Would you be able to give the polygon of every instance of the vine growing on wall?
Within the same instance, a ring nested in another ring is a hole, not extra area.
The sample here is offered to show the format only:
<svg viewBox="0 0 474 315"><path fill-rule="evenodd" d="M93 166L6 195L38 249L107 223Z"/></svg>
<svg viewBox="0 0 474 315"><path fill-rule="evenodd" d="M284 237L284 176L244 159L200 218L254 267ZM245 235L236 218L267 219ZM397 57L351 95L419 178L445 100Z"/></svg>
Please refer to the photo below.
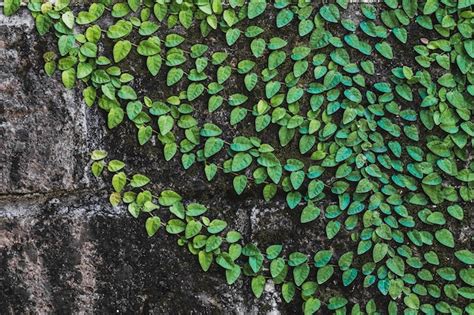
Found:
<svg viewBox="0 0 474 315"><path fill-rule="evenodd" d="M238 196L251 187L259 187L267 203L283 193L290 211L300 211L301 225L324 225L327 239L337 239L346 229L356 250L341 253L325 248L312 253L286 252L282 243L264 249L246 241L222 219L206 217L207 206L190 202L173 190L148 191L150 180L145 174L127 174L123 161L107 159L107 153L98 149L92 153L92 171L95 176L110 176L113 190L109 198L112 205L126 204L132 217L146 216L145 230L151 238L161 229L178 236L178 244L196 255L204 272L214 264L224 269L228 285L245 275L251 278L251 290L258 299L269 280L278 285L285 303L301 300L304 314L326 311L359 313L474 313L474 257L471 230L464 237L459 227L471 224L474 195L474 123L472 119L474 88L473 0L386 0L378 4L361 3L278 0L161 0L95 1L86 8L71 5L68 0L49 2L30 0L27 4L39 34L53 33L57 38L57 50L44 53L44 71L50 76L58 72L66 89L81 86L86 106L97 106L106 113L108 128L119 128L127 121L135 126L139 145L160 145L165 161L178 160L184 169L200 166L211 183L219 171L233 177L233 189ZM388 305L377 305L375 297L362 305L339 293L324 294L325 286L336 278L346 288L358 282L390 298ZM20 0L5 0L4 15L12 15L20 8ZM153 82L153 88L144 88L144 82Z"/></svg>

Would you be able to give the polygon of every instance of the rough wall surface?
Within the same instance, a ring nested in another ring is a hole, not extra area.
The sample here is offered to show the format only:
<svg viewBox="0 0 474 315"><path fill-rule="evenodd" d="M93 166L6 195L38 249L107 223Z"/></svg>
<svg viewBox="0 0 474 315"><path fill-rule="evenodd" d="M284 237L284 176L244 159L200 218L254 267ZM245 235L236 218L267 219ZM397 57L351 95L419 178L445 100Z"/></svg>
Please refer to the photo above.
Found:
<svg viewBox="0 0 474 315"><path fill-rule="evenodd" d="M110 133L104 129L104 117L97 111L88 109L81 101L80 90L65 90L56 78L48 78L43 70L42 54L54 45L45 39L37 37L33 22L27 10L14 17L0 16L0 165L0 314L39 313L157 313L295 313L298 309L282 309L281 298L272 285L267 285L265 295L257 301L253 299L248 282L240 280L232 286L225 285L225 275L216 268L206 273L201 272L197 259L187 251L177 246L175 238L164 233L158 238L148 239L141 221L133 220L124 209L113 209L108 202L106 185L91 177L88 169L89 151L100 148L118 153L131 165L159 180L157 189L170 187L186 194L187 198L195 198L215 210L214 217L225 217L248 239L271 243L299 233L294 224L299 219L288 217L283 202L270 207L262 203L257 196L248 195L238 200L231 192L232 188L222 193L222 187L231 187L229 179L222 176L218 192L199 176L183 172L180 167L162 161L157 150L148 152L138 149L132 131L124 129ZM305 247L317 241L317 235L308 235ZM148 157L144 164L143 153Z"/></svg>

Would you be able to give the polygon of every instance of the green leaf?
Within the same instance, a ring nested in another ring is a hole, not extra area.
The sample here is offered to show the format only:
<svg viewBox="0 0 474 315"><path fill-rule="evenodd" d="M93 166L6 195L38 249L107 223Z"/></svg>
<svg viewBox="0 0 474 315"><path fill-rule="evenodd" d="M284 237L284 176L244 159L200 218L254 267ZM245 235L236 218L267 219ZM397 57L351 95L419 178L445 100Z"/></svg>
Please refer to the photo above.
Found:
<svg viewBox="0 0 474 315"><path fill-rule="evenodd" d="M314 27L314 25L312 21L310 20L301 20L298 26L298 32L301 38L307 35L313 31Z"/></svg>
<svg viewBox="0 0 474 315"><path fill-rule="evenodd" d="M152 131L153 131L151 126L143 126L143 125L139 127L138 136L138 140L140 145L144 145L146 143L150 140L152 135Z"/></svg>
<svg viewBox="0 0 474 315"><path fill-rule="evenodd" d="M201 231L202 227L202 223L198 221L192 220L188 222L185 229L185 238L188 239L189 239L197 235Z"/></svg>
<svg viewBox="0 0 474 315"><path fill-rule="evenodd" d="M310 315L315 313L320 309L321 305L321 303L319 299L312 297L309 298L309 299L304 302L304 315Z"/></svg>
<svg viewBox="0 0 474 315"><path fill-rule="evenodd" d="M412 309L416 309L415 310L419 309L420 305L420 303L419 299L417 295L413 293L411 293L405 297L404 300L405 305Z"/></svg>
<svg viewBox="0 0 474 315"><path fill-rule="evenodd" d="M288 206L292 209L296 208L300 202L302 198L302 197L301 193L294 191L287 193L286 199Z"/></svg>
<svg viewBox="0 0 474 315"><path fill-rule="evenodd" d="M208 181L211 181L215 176L217 172L217 165L213 163L209 164L208 163L205 167L205 174Z"/></svg>
<svg viewBox="0 0 474 315"><path fill-rule="evenodd" d="M219 248L222 243L222 238L218 236L214 235L211 235L211 236L207 238L206 243L205 251L208 252L212 252Z"/></svg>
<svg viewBox="0 0 474 315"><path fill-rule="evenodd" d="M176 203L182 200L182 198L180 195L173 191L169 190L165 190L163 191L162 191L160 196L159 199L159 203L163 206L171 206Z"/></svg>
<svg viewBox="0 0 474 315"><path fill-rule="evenodd" d="M284 270L286 265L284 260L282 258L278 258L274 260L273 259L270 265L270 271L272 278L275 278L279 276Z"/></svg>
<svg viewBox="0 0 474 315"><path fill-rule="evenodd" d="M354 254L352 253L354 252L347 252L340 257L338 261L338 264L341 270L343 271L348 269L352 263Z"/></svg>
<svg viewBox="0 0 474 315"><path fill-rule="evenodd" d="M70 68L72 69L68 69L62 72L62 80L64 87L68 89L72 89L75 85L76 79L76 72L74 68Z"/></svg>
<svg viewBox="0 0 474 315"><path fill-rule="evenodd" d="M155 216L147 218L145 225L148 236L150 237L154 236L161 226L161 221L159 217Z"/></svg>
<svg viewBox="0 0 474 315"><path fill-rule="evenodd" d="M188 100L188 101L192 101L198 98L204 92L205 88L203 84L199 83L191 83L188 87L186 92Z"/></svg>
<svg viewBox="0 0 474 315"><path fill-rule="evenodd" d="M267 83L265 87L265 94L268 99L270 99L275 95L277 94L281 87L281 83L277 81L271 81Z"/></svg>
<svg viewBox="0 0 474 315"><path fill-rule="evenodd" d="M208 158L218 153L222 148L224 144L224 142L221 138L211 137L206 140L204 148L204 155L207 159Z"/></svg>
<svg viewBox="0 0 474 315"><path fill-rule="evenodd" d="M147 57L146 64L149 71L153 76L156 76L160 70L162 65L162 60L161 56L157 54L157 55Z"/></svg>
<svg viewBox="0 0 474 315"><path fill-rule="evenodd" d="M304 181L305 177L305 173L303 170L299 170L299 171L292 172L290 176L290 181L294 189L297 190L300 188Z"/></svg>
<svg viewBox="0 0 474 315"><path fill-rule="evenodd" d="M139 34L143 36L147 36L151 35L157 31L159 27L158 24L155 23L150 21L143 21L145 22L141 23L139 30Z"/></svg>
<svg viewBox="0 0 474 315"><path fill-rule="evenodd" d="M472 0L459 0L458 3L458 9L469 8L467 7L472 6Z"/></svg>
<svg viewBox="0 0 474 315"><path fill-rule="evenodd" d="M134 89L131 87L127 85L123 85L120 89L117 94L121 99L128 100L135 100L137 99L137 95Z"/></svg>
<svg viewBox="0 0 474 315"><path fill-rule="evenodd" d="M445 143L441 141L437 140L434 140L427 143L427 146L432 152L441 157L447 158L451 156L451 154L449 146Z"/></svg>
<svg viewBox="0 0 474 315"><path fill-rule="evenodd" d="M403 9L407 15L408 17L412 18L416 16L418 7L418 2L416 1L406 0L402 0L402 5Z"/></svg>
<svg viewBox="0 0 474 315"><path fill-rule="evenodd" d="M116 192L113 192L109 197L109 201L113 207L115 207L119 205L121 201L121 198L120 193ZM135 216L136 217L139 215Z"/></svg>
<svg viewBox="0 0 474 315"><path fill-rule="evenodd" d="M345 286L349 286L356 278L358 273L357 269L353 268L352 268L343 272L342 278L343 280L343 285Z"/></svg>
<svg viewBox="0 0 474 315"><path fill-rule="evenodd" d="M234 283L239 277L241 273L241 269L240 266L235 264L231 269L227 269L226 272L226 279L228 284L230 285Z"/></svg>
<svg viewBox="0 0 474 315"><path fill-rule="evenodd" d="M334 272L334 267L331 265L328 265L324 266L317 271L317 281L320 285L326 282L330 279Z"/></svg>
<svg viewBox="0 0 474 315"><path fill-rule="evenodd" d="M85 56L91 58L95 58L97 54L97 46L95 43L87 42L80 47L80 52Z"/></svg>
<svg viewBox="0 0 474 315"><path fill-rule="evenodd" d="M237 93L229 96L228 102L230 106L237 106L242 104L246 102L248 98L248 97L242 94L238 93Z"/></svg>
<svg viewBox="0 0 474 315"><path fill-rule="evenodd" d="M248 111L246 108L239 107L235 107L231 112L230 121L231 125L233 126L237 124L243 120L246 116Z"/></svg>
<svg viewBox="0 0 474 315"><path fill-rule="evenodd" d="M61 17L61 19L66 26L70 29L72 29L73 28L75 19L74 14L72 11L68 11L64 13L63 13Z"/></svg>
<svg viewBox="0 0 474 315"><path fill-rule="evenodd" d="M93 72L93 66L89 63L84 62L80 62L78 65L77 70L77 74L76 72L77 79L82 79L88 76L89 75Z"/></svg>
<svg viewBox="0 0 474 315"><path fill-rule="evenodd" d="M100 177L104 168L104 162L102 161L97 161L93 163L92 163L91 167L91 171L94 176L96 177Z"/></svg>
<svg viewBox="0 0 474 315"><path fill-rule="evenodd" d="M288 260L288 265L293 267L301 264L307 261L308 259L306 255L302 253L298 252L294 252L290 254Z"/></svg>
<svg viewBox="0 0 474 315"><path fill-rule="evenodd" d="M160 44L160 40L158 37L154 36L144 40L140 41L140 42L137 48L137 51L140 55L145 56L152 56L156 54L160 53L161 49Z"/></svg>
<svg viewBox="0 0 474 315"><path fill-rule="evenodd" d="M114 175L112 179L112 185L114 189L116 192L120 192L122 191L126 184L126 180L127 180L126 176L124 172L120 172L120 173Z"/></svg>
<svg viewBox="0 0 474 315"><path fill-rule="evenodd" d="M207 229L209 233L214 234L220 233L221 232L227 227L227 223L225 221L217 219L215 219L211 221Z"/></svg>
<svg viewBox="0 0 474 315"><path fill-rule="evenodd" d="M362 100L362 95L360 91L357 88L353 87L344 91L344 95L351 101L356 103L360 103Z"/></svg>
<svg viewBox="0 0 474 315"><path fill-rule="evenodd" d="M462 262L468 265L474 265L474 253L471 251L467 249L463 249L465 250L459 250L455 252L455 256Z"/></svg>
<svg viewBox="0 0 474 315"><path fill-rule="evenodd" d="M264 290L265 285L266 281L264 276L260 275L257 276L252 278L251 285L252 292L253 292L256 298L260 298Z"/></svg>
<svg viewBox="0 0 474 315"><path fill-rule="evenodd" d="M169 220L166 225L166 229L167 233L174 234L178 234L184 231L185 231L186 225L183 221L176 219L171 219L173 220Z"/></svg>
<svg viewBox="0 0 474 315"><path fill-rule="evenodd" d="M134 174L130 183L131 187L137 188L142 187L146 185L150 182L150 179L147 177L143 175L139 174Z"/></svg>
<svg viewBox="0 0 474 315"><path fill-rule="evenodd" d="M53 22L51 18L48 15L38 14L35 19L35 25L37 30L40 35L45 35L49 30L53 24Z"/></svg>
<svg viewBox="0 0 474 315"><path fill-rule="evenodd" d="M332 4L328 4L330 5L325 5L322 7L321 7L319 12L320 14L326 21L334 23L337 23L340 18L340 14L339 10L336 5Z"/></svg>
<svg viewBox="0 0 474 315"><path fill-rule="evenodd" d="M278 28L281 28L287 25L292 21L294 17L294 13L289 9L282 9L278 14L276 18L276 24Z"/></svg>
<svg viewBox="0 0 474 315"><path fill-rule="evenodd" d="M388 245L384 243L376 243L373 249L373 259L375 263L379 262L380 261L385 257L388 252Z"/></svg>
<svg viewBox="0 0 474 315"><path fill-rule="evenodd" d="M365 178L358 182L356 189L356 193L365 193L371 191L373 188L373 186L370 180Z"/></svg>
<svg viewBox="0 0 474 315"><path fill-rule="evenodd" d="M265 10L266 6L267 5L266 0L250 0L249 5L248 3L247 15L249 19L253 19L258 16L262 14Z"/></svg>
<svg viewBox="0 0 474 315"><path fill-rule="evenodd" d="M198 254L198 258L201 268L206 272L208 271L213 261L213 253L209 253L201 250Z"/></svg>
<svg viewBox="0 0 474 315"><path fill-rule="evenodd" d="M453 234L448 230L446 229L442 229L435 232L435 239L443 245L450 248L454 248L454 244L455 245Z"/></svg>
<svg viewBox="0 0 474 315"><path fill-rule="evenodd" d="M312 202L308 202L308 204L303 210L301 214L300 221L302 223L307 223L313 221L318 218L321 212L320 208L316 207Z"/></svg>
<svg viewBox="0 0 474 315"><path fill-rule="evenodd" d="M102 150L94 150L91 154L91 158L92 160L97 161L102 160L106 158L108 154L106 151Z"/></svg>
<svg viewBox="0 0 474 315"><path fill-rule="evenodd" d="M164 149L164 156L166 161L170 161L175 155L177 152L177 144L173 142L174 143L169 143L165 144Z"/></svg>
<svg viewBox="0 0 474 315"><path fill-rule="evenodd" d="M208 108L209 112L213 112L219 108L223 103L223 97L219 95L214 95L210 97L208 103Z"/></svg>
<svg viewBox="0 0 474 315"><path fill-rule="evenodd" d="M462 208L458 205L452 205L447 208L448 213L454 218L458 220L462 221L464 217L464 212Z"/></svg>
<svg viewBox="0 0 474 315"><path fill-rule="evenodd" d="M131 42L127 40L122 40L124 41L119 41L114 45L113 49L113 53L114 61L117 63L125 59L130 52L132 47Z"/></svg>
<svg viewBox="0 0 474 315"><path fill-rule="evenodd" d="M180 23L184 26L185 29L189 29L191 27L193 20L193 12L191 9L187 9L185 10L181 10L178 15Z"/></svg>
<svg viewBox="0 0 474 315"><path fill-rule="evenodd" d="M251 164L253 160L251 155L247 153L239 152L234 156L232 160L232 164L231 168L233 172L238 172L243 170L249 166Z"/></svg>
<svg viewBox="0 0 474 315"><path fill-rule="evenodd" d="M124 112L123 109L117 106L115 106L111 108L108 114L107 123L109 129L112 129L119 125L123 120L124 116Z"/></svg>
<svg viewBox="0 0 474 315"><path fill-rule="evenodd" d="M228 243L235 243L239 241L242 237L242 236L239 232L235 231L229 231L227 234L226 239Z"/></svg>
<svg viewBox="0 0 474 315"><path fill-rule="evenodd" d="M229 29L226 33L226 41L229 46L231 46L236 43L241 34L241 31L238 29Z"/></svg>
<svg viewBox="0 0 474 315"><path fill-rule="evenodd" d="M336 153L336 156L335 161L338 163L343 161L349 158L352 154L352 149L348 148L344 146L345 147L341 147Z"/></svg>
<svg viewBox="0 0 474 315"><path fill-rule="evenodd" d="M282 245L271 245L266 249L267 259L272 260L278 257L282 251L283 247Z"/></svg>
<svg viewBox="0 0 474 315"><path fill-rule="evenodd" d="M191 216L189 217L199 216L203 214L207 211L207 209L204 205L196 203L191 203L186 207L187 211L186 210L186 215Z"/></svg>
<svg viewBox="0 0 474 315"><path fill-rule="evenodd" d="M377 43L375 46L376 50L384 57L389 60L393 59L393 51L391 45L386 42L380 42L382 43Z"/></svg>
<svg viewBox="0 0 474 315"><path fill-rule="evenodd" d="M315 266L319 268L325 266L330 260L332 256L332 251L330 250L321 250L316 253L314 257Z"/></svg>
<svg viewBox="0 0 474 315"><path fill-rule="evenodd" d="M269 55L268 62L268 68L271 70L275 69L279 66L285 61L286 57L286 53L283 51L274 51Z"/></svg>
<svg viewBox="0 0 474 315"><path fill-rule="evenodd" d="M290 303L292 300L294 296L296 291L295 286L292 282L285 282L282 286L282 296L286 303Z"/></svg>
<svg viewBox="0 0 474 315"><path fill-rule="evenodd" d="M310 268L308 264L306 263L299 265L293 269L293 276L295 283L297 286L301 286L306 280L308 277L310 272Z"/></svg>
<svg viewBox="0 0 474 315"><path fill-rule="evenodd" d="M168 115L162 115L164 116L160 116L158 120L158 127L159 125L160 134L164 136L165 135L173 129L174 125L174 118Z"/></svg>
<svg viewBox="0 0 474 315"><path fill-rule="evenodd" d="M315 198L324 191L324 184L322 181L318 180L313 180L309 183L308 188L308 197L311 199Z"/></svg>
<svg viewBox="0 0 474 315"><path fill-rule="evenodd" d="M5 16L10 16L14 14L20 8L21 0L5 0L4 3L3 8L3 12Z"/></svg>
<svg viewBox="0 0 474 315"><path fill-rule="evenodd" d="M124 37L128 35L129 35L133 28L132 22L124 20L119 20L108 28L107 33L108 38L112 39L116 39Z"/></svg>
<svg viewBox="0 0 474 315"><path fill-rule="evenodd" d="M240 175L233 178L233 186L235 191L239 196L243 192L247 185L247 177L244 175Z"/></svg>
<svg viewBox="0 0 474 315"><path fill-rule="evenodd" d="M186 39L182 36L177 34L168 34L165 39L165 45L166 47L171 48L175 47L181 44Z"/></svg>
<svg viewBox="0 0 474 315"><path fill-rule="evenodd" d="M304 94L304 90L302 88L298 87L293 87L289 89L286 99L288 104L290 104L296 102L301 99L301 98Z"/></svg>
<svg viewBox="0 0 474 315"><path fill-rule="evenodd" d="M394 256L394 257L387 260L386 264L389 269L394 273L399 276L402 277L405 275L405 266L404 262L402 258L398 256Z"/></svg>
<svg viewBox="0 0 474 315"><path fill-rule="evenodd" d="M244 79L244 81L246 88L248 91L252 91L256 86L256 85L258 82L258 78L257 74L252 72L252 73L247 74Z"/></svg>
<svg viewBox="0 0 474 315"><path fill-rule="evenodd" d="M184 74L184 71L180 68L171 68L168 72L166 82L167 86L171 86L175 84L180 81Z"/></svg>

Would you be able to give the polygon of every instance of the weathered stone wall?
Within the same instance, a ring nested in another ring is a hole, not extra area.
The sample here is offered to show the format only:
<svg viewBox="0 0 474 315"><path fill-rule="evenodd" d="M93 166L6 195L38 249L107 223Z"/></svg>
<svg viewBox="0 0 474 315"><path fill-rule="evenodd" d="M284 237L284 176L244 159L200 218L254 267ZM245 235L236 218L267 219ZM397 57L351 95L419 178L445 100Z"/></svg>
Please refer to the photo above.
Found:
<svg viewBox="0 0 474 315"><path fill-rule="evenodd" d="M42 54L55 45L36 35L33 22L27 11L23 10L13 18L0 15L0 163L1 170L0 183L0 314L45 313L186 313L260 313L268 311L294 313L299 309L281 309L286 307L272 285L267 286L264 296L258 301L253 299L248 281L240 280L232 286L225 285L225 274L215 267L206 273L202 272L196 258L186 250L177 246L175 238L164 233L150 239L146 235L142 221L136 221L122 208L114 209L109 205L106 186L91 176L88 169L89 151L100 148L108 150L113 157L124 158L130 165L159 180L157 189L171 187L210 206L215 212L213 217L224 217L249 240L258 239L265 243L271 243L302 232L294 228L298 218L289 217L283 203L270 207L251 194L238 200L232 192L230 180L223 175L214 187L195 174L186 174L176 165L163 162L158 148L138 149L131 127L111 132L105 130L104 118L101 113L84 105L79 90L65 90L56 78L48 78L43 70ZM318 240L318 235L309 235L305 247Z"/></svg>
<svg viewBox="0 0 474 315"><path fill-rule="evenodd" d="M106 149L112 158L125 160L131 171L138 171L152 178L157 192L166 188L175 190L190 200L209 205L211 218L225 218L231 227L242 232L246 241L254 242L263 248L271 244L285 243L286 250L313 253L322 249L332 249L339 254L356 249L357 244L350 241L350 232L341 229L337 242L326 239L324 228L327 219L321 217L321 222L305 226L299 225L299 211L291 211L286 206L283 194L270 204L263 203L260 190L247 190L238 198L233 191L231 177L219 173L213 183L208 183L199 167L193 167L185 172L178 161L164 162L161 148L153 145L137 146L134 127L128 122L111 131L107 129L102 111L87 108L81 100L81 89L65 90L58 77L48 78L44 72L42 54L56 45L37 35L30 15L25 9L13 17L0 16L0 162L1 171L0 182L0 314L47 313L106 313L152 313L156 314L205 313L300 313L301 300L287 305L270 281L262 298L255 300L251 292L249 281L243 277L232 286L226 285L224 272L214 265L206 274L201 270L196 257L177 245L176 238L166 233L160 233L151 239L146 236L143 220L134 220L123 207L113 209L108 202L108 184L94 178L89 171L89 152L95 149ZM326 294L341 293L351 301L364 304L371 298L375 298L377 305L384 308L388 299L375 288L363 288L362 280L349 287L342 287L340 276L327 283ZM361 12L348 10L345 14L354 21L361 19ZM155 82L141 82L147 88L157 88ZM227 117L213 117L225 126Z"/></svg>

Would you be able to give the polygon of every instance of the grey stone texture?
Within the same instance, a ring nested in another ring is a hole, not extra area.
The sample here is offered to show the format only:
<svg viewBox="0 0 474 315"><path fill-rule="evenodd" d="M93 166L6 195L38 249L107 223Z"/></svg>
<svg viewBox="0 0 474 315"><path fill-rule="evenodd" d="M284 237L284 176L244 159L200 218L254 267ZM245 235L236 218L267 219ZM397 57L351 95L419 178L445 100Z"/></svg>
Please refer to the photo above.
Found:
<svg viewBox="0 0 474 315"><path fill-rule="evenodd" d="M197 167L184 171L178 161L168 163L163 160L161 148L153 144L140 147L136 141L135 128L127 123L111 131L106 129L105 114L95 108L90 109L82 102L80 88L65 91L58 76L48 78L43 70L42 54L55 46L51 38L37 36L32 19L24 8L17 16L7 18L0 14L0 135L0 314L104 314L115 313L190 314L301 314L301 300L287 305L280 296L280 287L268 282L263 296L257 300L252 296L249 279L241 279L231 286L226 285L224 272L214 265L206 274L201 270L196 257L177 245L176 238L163 232L152 238L146 236L143 219L134 220L122 206L114 210L108 202L109 184L93 178L89 171L89 152L95 149L106 149L111 157L125 160L130 170L148 175L153 179L155 192L169 187L182 194L188 200L203 203L211 209L210 218L225 218L232 228L241 231L246 241L252 241L263 247L284 242L287 252L298 251L313 253L319 250L333 248L336 257L349 250L356 250L357 244L350 241L350 233L341 231L336 242L325 239L324 220L314 225L299 225L299 211L286 208L283 194L277 196L277 201L267 205L262 199L260 189L250 189L239 197L233 192L232 177L219 174L216 181L208 184L201 168ZM321 294L341 293L353 302L365 303L374 296L379 307L386 305L387 298L378 293L376 288L364 289L361 281L347 288L343 287L338 274ZM202 111L200 119L213 119L225 126L228 118L224 112L211 116ZM158 91L155 82L138 80L142 87L152 91ZM209 39L210 50L218 48L219 39ZM295 147L290 147L287 153L289 158ZM235 134L236 130L229 127L228 134ZM270 143L276 134L272 129ZM338 202L329 198L324 203Z"/></svg>
<svg viewBox="0 0 474 315"><path fill-rule="evenodd" d="M33 21L27 10L23 9L14 17L0 16L0 179L0 314L65 314L152 313L156 314L249 313L278 313L285 309L275 287L268 283L264 296L258 301L253 299L248 280L240 280L232 286L226 285L224 273L215 266L205 274L200 268L196 257L177 245L175 237L162 233L152 239L146 236L143 220L134 220L124 208L113 209L108 202L107 185L93 177L89 171L89 152L99 148L109 150L112 157L125 159L131 166L158 180L156 190L169 187L212 207L214 217L225 217L249 239L263 232L259 224L263 214L286 212L283 204L269 208L253 195L238 198L233 194L230 179L222 175L217 189L195 174L185 173L177 164L163 163L159 148L141 148L137 145L132 126L126 126L110 133L106 128L103 113L87 108L81 99L80 89L68 90L63 88L58 77L48 78L43 70L43 53L55 46L51 39L37 36ZM299 311L297 306L290 306L287 311L291 313Z"/></svg>

